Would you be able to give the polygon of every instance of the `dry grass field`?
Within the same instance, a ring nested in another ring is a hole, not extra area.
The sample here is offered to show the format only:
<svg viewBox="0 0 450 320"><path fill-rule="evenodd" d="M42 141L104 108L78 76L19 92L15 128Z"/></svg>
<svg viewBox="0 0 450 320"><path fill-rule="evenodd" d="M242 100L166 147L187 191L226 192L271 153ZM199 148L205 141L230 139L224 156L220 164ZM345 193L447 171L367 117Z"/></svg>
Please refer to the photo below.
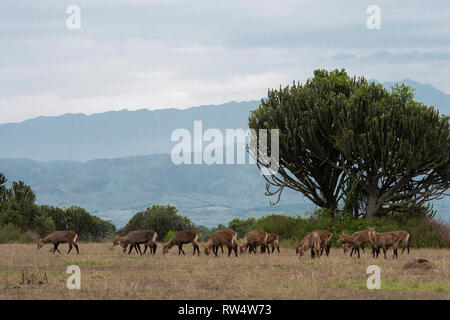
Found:
<svg viewBox="0 0 450 320"><path fill-rule="evenodd" d="M341 249L332 249L330 256L312 260L308 255L299 259L294 249L281 248L281 254L241 256L229 258L225 255L218 257L201 255L192 257L192 245L185 245L186 256L178 256L177 248L173 248L168 255L163 255L160 244L156 256L139 256L134 253L126 256L118 246L111 250L108 244L92 243L86 244L80 243L80 256L73 251L67 256L67 244L62 244L59 249L63 254L52 254L48 245L37 252L35 244L0 244L0 299L450 299L450 253L448 249L412 249L410 255L399 253L399 260L392 260L391 249L387 260L371 258L369 249L359 260L343 254ZM381 268L381 290L368 290L365 285L367 280L366 267L375 264ZM78 265L81 270L81 290L70 290L65 286L69 274L65 273L68 265ZM426 271L402 271L403 265L412 258L426 258L433 264L434 269Z"/></svg>

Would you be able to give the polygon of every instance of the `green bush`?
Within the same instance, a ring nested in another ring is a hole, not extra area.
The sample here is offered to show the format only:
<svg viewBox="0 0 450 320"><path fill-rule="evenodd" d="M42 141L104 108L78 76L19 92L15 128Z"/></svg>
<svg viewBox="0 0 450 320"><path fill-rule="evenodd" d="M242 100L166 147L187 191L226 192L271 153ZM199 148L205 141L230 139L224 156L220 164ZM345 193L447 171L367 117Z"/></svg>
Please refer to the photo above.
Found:
<svg viewBox="0 0 450 320"><path fill-rule="evenodd" d="M36 242L37 238L35 234L30 231L23 232L13 224L7 224L0 227L0 243L29 243Z"/></svg>
<svg viewBox="0 0 450 320"><path fill-rule="evenodd" d="M170 230L182 230L193 229L194 227L191 221L185 216L178 215L178 209L175 207L170 205L164 206L158 205L154 205L146 209L146 211L136 213L123 228L118 231L118 234L125 235L130 231L142 229L149 229L157 232L159 240L164 239Z"/></svg>
<svg viewBox="0 0 450 320"><path fill-rule="evenodd" d="M171 241L169 240L174 236L177 231L176 231L171 230L167 232L163 239L164 243L165 242Z"/></svg>

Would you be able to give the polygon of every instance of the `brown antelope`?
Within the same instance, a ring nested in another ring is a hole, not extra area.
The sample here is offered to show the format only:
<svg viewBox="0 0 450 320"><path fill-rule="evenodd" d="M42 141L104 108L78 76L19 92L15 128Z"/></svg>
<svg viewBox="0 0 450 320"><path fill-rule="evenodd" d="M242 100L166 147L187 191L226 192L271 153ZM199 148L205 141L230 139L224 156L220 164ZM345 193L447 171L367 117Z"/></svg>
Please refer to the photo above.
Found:
<svg viewBox="0 0 450 320"><path fill-rule="evenodd" d="M256 249L260 244L262 248L266 248L267 246L268 233L262 230L255 230L248 232L244 237L243 242L239 247L241 255L249 249L249 253L253 252L253 253L257 254ZM270 250L267 250L269 254L270 254Z"/></svg>
<svg viewBox="0 0 450 320"><path fill-rule="evenodd" d="M184 256L186 254L182 248L183 244L192 243L192 244L194 248L193 254L194 256L196 251L197 251L199 256L200 254L199 247L197 241L199 236L197 231L191 230L181 230L183 231L178 231L169 241L168 243L164 245L163 249L163 253L165 254L175 245L177 245L179 250L179 256L182 252Z"/></svg>
<svg viewBox="0 0 450 320"><path fill-rule="evenodd" d="M272 249L271 252L273 253L276 248L279 254L280 253L279 244L279 235L272 233L268 233L267 244L267 248L269 251L269 246L270 244ZM261 247L261 252L262 254L265 250L265 248L263 247Z"/></svg>
<svg viewBox="0 0 450 320"><path fill-rule="evenodd" d="M69 243L69 251L66 253L69 254L72 249L73 245L76 249L78 255L79 253L79 249L77 244L78 236L74 231L66 230L68 231L56 231L45 237L38 240L38 244L37 247L38 249L42 248L44 244L51 243L54 245L53 254L57 251L61 253L58 249L59 244L62 243Z"/></svg>
<svg viewBox="0 0 450 320"><path fill-rule="evenodd" d="M134 247L141 256L142 252L140 248L139 244L144 244L150 248L150 253L155 254L157 246L156 243L157 233L152 230L134 230L136 231L131 231L124 237L127 241L130 246L128 253L129 255ZM145 248L144 254L146 250Z"/></svg>
<svg viewBox="0 0 450 320"><path fill-rule="evenodd" d="M113 241L113 246L115 246L119 245L123 248L123 252L125 253L128 246L130 244L127 238L125 237L116 237L114 243Z"/></svg>
<svg viewBox="0 0 450 320"><path fill-rule="evenodd" d="M410 235L407 231L401 230L397 231L391 231L398 235L403 246L401 254L402 253L403 253L406 248L407 250L408 255L410 250L409 247L409 241Z"/></svg>
<svg viewBox="0 0 450 320"><path fill-rule="evenodd" d="M311 249L311 258L315 258L313 257L319 258L322 245L321 246L322 241L320 235L317 231L312 231L314 232L308 232L299 244L296 249L296 252L300 254L301 258L306 250Z"/></svg>
<svg viewBox="0 0 450 320"><path fill-rule="evenodd" d="M117 237L114 242L113 245L114 246L119 245L123 248L123 252L125 253L127 248L130 243L127 238L128 237ZM151 253L154 255L156 252L157 246L155 242L153 249L148 246L148 244L144 244L145 246L145 248L143 253L144 255L148 247L150 252ZM136 253L139 253L138 248L140 249L140 245L138 244L137 243L135 247Z"/></svg>
<svg viewBox="0 0 450 320"><path fill-rule="evenodd" d="M304 236L306 236L314 232L316 232L319 236L321 240L321 246L320 255L322 255L324 250L325 250L327 257L329 254L331 245L331 241L332 233L327 230L316 230L314 231L309 232Z"/></svg>
<svg viewBox="0 0 450 320"><path fill-rule="evenodd" d="M358 258L360 258L360 253L359 249L362 249L365 254L365 250L364 245L368 243L371 243L369 237L368 230L361 230L363 231L358 231L354 233L350 236L346 235L342 232L338 240L339 242L343 243L344 253L351 247L352 249L350 255L351 258L353 254L355 252L359 253L358 254ZM372 256L375 257L376 250L372 245Z"/></svg>
<svg viewBox="0 0 450 320"><path fill-rule="evenodd" d="M377 257L381 247L383 250L385 260L386 258L386 252L388 247L392 246L394 252L393 257L398 259L398 254L397 250L398 244L400 240L400 236L395 232L376 233L375 228L376 227L372 228L368 227L368 231L371 244L375 248Z"/></svg>
<svg viewBox="0 0 450 320"><path fill-rule="evenodd" d="M337 241L341 243L342 244L343 252L346 253L350 247L353 247L353 241L351 236L349 235L347 235L343 232L341 232L339 237Z"/></svg>
<svg viewBox="0 0 450 320"><path fill-rule="evenodd" d="M204 245L205 255L209 255L212 247L213 253L217 256L219 246L222 247L222 245L226 245L228 249L228 256L230 256L231 252L234 251L237 258L237 246L236 242L237 238L237 232L231 229L225 229L223 230L217 231L212 234L208 242Z"/></svg>

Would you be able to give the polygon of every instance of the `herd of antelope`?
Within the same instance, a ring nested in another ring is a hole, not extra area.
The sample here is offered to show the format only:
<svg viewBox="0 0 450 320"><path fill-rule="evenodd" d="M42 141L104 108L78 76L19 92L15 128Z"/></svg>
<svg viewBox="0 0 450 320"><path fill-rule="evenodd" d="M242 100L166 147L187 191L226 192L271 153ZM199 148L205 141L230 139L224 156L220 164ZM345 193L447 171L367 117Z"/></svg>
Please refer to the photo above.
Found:
<svg viewBox="0 0 450 320"><path fill-rule="evenodd" d="M219 248L223 252L223 245L228 249L228 257L233 253L238 257L238 246L240 254L247 252L256 254L259 246L261 253L272 253L276 250L280 253L278 235L260 230L252 230L245 235L241 244L237 244L237 232L231 229L224 229L213 233L204 247L205 254L209 255L211 251L217 256ZM409 255L409 233L403 230L380 233L375 231L375 228L369 227L365 230L356 232L348 236L342 231L338 239L345 253L351 248L350 258L356 251L360 259L360 249L364 250L365 245L370 244L372 248L372 256L377 258L382 248L385 260L387 248L392 247L394 252L393 258L398 258L397 249L400 242L403 246L402 254L406 248ZM152 230L137 230L129 232L125 237L117 237L112 246L120 245L125 253L129 246L128 255L134 250L142 256L148 249L151 255L156 255L157 245L156 241L158 234ZM309 231L296 246L296 254L303 256L307 250L311 250L311 258L320 257L324 251L328 257L330 250L332 233L326 230ZM178 246L178 254L184 254L183 245L191 243L194 249L193 254L201 255L198 243L199 233L193 230L183 230L176 233L167 243L163 243L163 253L166 254L174 246ZM38 250L44 245L50 243L54 244L53 253L58 250L59 243L69 243L68 255L74 246L78 255L79 251L77 243L78 235L72 231L56 231L51 234L38 240ZM145 246L144 252L141 251L141 243Z"/></svg>

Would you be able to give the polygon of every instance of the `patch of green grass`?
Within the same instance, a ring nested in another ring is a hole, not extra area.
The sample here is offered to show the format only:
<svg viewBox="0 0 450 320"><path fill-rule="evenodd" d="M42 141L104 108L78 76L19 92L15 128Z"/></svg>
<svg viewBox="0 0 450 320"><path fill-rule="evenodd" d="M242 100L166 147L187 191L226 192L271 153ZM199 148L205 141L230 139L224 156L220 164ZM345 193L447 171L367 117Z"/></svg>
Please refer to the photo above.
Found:
<svg viewBox="0 0 450 320"><path fill-rule="evenodd" d="M402 283L382 280L380 290L391 291L410 291L433 292L431 291L440 292L450 292L450 283L440 283L430 282L420 283L415 281L407 283ZM363 290L367 290L366 282L352 281L348 281L346 282L340 282L336 283L337 287L342 289Z"/></svg>
<svg viewBox="0 0 450 320"><path fill-rule="evenodd" d="M413 282L407 283L385 282L382 281L381 286L381 290L405 291L427 291L446 292L450 292L450 283L441 283L427 282L423 283Z"/></svg>

